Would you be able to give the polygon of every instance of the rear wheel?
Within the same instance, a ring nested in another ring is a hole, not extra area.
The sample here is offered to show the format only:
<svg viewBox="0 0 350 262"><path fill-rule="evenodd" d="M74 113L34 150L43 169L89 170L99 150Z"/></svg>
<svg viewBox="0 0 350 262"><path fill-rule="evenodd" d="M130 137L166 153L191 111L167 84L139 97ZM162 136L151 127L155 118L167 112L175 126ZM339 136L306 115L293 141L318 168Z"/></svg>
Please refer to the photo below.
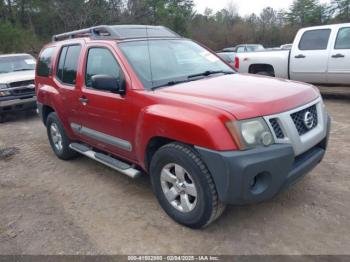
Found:
<svg viewBox="0 0 350 262"><path fill-rule="evenodd" d="M215 185L209 172L197 153L194 149L186 145L178 143L171 143L160 148L155 154L151 162L150 171L153 189L161 206L169 216L177 222L186 226L197 229L207 226L218 218L223 213L225 206L219 200Z"/></svg>
<svg viewBox="0 0 350 262"><path fill-rule="evenodd" d="M4 123L6 120L5 114L0 114L0 123Z"/></svg>
<svg viewBox="0 0 350 262"><path fill-rule="evenodd" d="M57 157L63 160L68 160L76 157L78 154L69 147L69 145L71 142L67 136L61 123L56 113L55 114L54 112L49 114L46 124L48 137L52 148Z"/></svg>
<svg viewBox="0 0 350 262"><path fill-rule="evenodd" d="M267 76L274 77L274 76L273 72L265 71L262 71L258 72L255 74Z"/></svg>

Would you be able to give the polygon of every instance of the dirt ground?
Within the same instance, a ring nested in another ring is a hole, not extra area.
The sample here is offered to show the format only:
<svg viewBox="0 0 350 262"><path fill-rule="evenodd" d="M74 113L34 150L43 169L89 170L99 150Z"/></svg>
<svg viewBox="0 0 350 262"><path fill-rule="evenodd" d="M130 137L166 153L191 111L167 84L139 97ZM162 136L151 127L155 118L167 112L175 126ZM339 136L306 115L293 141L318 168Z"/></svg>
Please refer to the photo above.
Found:
<svg viewBox="0 0 350 262"><path fill-rule="evenodd" d="M324 161L315 170L287 192L282 193L270 201L257 205L241 207L228 207L221 219L207 229L200 231L191 230L174 223L161 209L152 193L148 176L133 180L84 157L68 162L59 161L54 155L49 145L44 127L37 116L20 116L0 125L0 148L9 147L16 147L20 150L14 155L6 159L0 159L0 254L200 254L350 254L350 107L350 100L327 100L326 104L333 119L333 125L329 149Z"/></svg>

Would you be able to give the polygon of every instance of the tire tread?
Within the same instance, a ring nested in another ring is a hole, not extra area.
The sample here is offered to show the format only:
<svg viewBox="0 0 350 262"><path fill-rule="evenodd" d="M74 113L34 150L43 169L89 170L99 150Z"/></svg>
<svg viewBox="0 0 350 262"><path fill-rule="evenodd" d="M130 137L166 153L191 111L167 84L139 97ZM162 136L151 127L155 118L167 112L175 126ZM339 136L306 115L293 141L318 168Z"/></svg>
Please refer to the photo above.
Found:
<svg viewBox="0 0 350 262"><path fill-rule="evenodd" d="M222 203L219 199L215 184L210 173L208 169L204 163L201 159L199 155L191 146L183 144L178 142L174 142L166 145L161 148L172 148L177 150L183 153L193 160L200 169L202 173L205 177L208 183L211 192L213 206L210 218L202 227L203 228L207 227L208 226L221 216L221 215L224 211L226 207L226 205Z"/></svg>

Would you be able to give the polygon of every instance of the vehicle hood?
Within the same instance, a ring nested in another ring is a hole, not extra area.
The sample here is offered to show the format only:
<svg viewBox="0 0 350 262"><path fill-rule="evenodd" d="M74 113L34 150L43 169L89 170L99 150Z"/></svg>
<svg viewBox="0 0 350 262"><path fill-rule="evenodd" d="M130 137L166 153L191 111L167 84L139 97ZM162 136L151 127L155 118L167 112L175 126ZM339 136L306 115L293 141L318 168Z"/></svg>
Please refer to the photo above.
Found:
<svg viewBox="0 0 350 262"><path fill-rule="evenodd" d="M35 76L35 70L31 70L29 71L22 71L7 73L0 74L0 83L4 84L8 84L13 82L17 82L30 80L34 80Z"/></svg>
<svg viewBox="0 0 350 262"><path fill-rule="evenodd" d="M197 81L189 82L161 89L157 93L164 96L179 100L218 108L226 111L232 114L237 119L244 119L270 115L290 110L312 101L319 97L319 91L311 85L292 81L261 76L257 76L237 74L202 79Z"/></svg>

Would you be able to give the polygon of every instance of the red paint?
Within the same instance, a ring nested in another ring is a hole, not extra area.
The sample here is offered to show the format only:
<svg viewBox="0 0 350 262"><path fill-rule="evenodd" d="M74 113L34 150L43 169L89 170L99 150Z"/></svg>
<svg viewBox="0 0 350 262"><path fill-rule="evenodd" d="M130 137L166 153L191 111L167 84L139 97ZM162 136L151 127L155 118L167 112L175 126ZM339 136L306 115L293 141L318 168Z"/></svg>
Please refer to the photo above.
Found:
<svg viewBox="0 0 350 262"><path fill-rule="evenodd" d="M255 76L242 75L238 74L214 77L182 84L153 91L144 90L143 86L122 54L115 41L99 41L86 38L54 43L48 46L57 46L53 60L53 72L56 72L56 65L61 46L71 43L78 43L82 45L82 49L78 71L76 85L72 86L63 85L54 77L44 78L36 76L36 89L38 102L51 107L56 111L63 124L68 135L73 140L80 140L88 143L95 147L128 160L140 166L145 168L145 152L150 139L157 137L162 137L219 151L239 149L224 125L226 121L250 118L286 111L316 99L319 95L317 91L309 85L288 81ZM107 48L115 55L125 74L127 91L125 96L94 90L87 90L84 83L85 67L88 46L103 46ZM112 136L128 141L132 144L133 150L129 152L83 137L79 137L73 132L70 126L71 122L80 124ZM84 96L90 100L87 106L82 105L78 99Z"/></svg>

